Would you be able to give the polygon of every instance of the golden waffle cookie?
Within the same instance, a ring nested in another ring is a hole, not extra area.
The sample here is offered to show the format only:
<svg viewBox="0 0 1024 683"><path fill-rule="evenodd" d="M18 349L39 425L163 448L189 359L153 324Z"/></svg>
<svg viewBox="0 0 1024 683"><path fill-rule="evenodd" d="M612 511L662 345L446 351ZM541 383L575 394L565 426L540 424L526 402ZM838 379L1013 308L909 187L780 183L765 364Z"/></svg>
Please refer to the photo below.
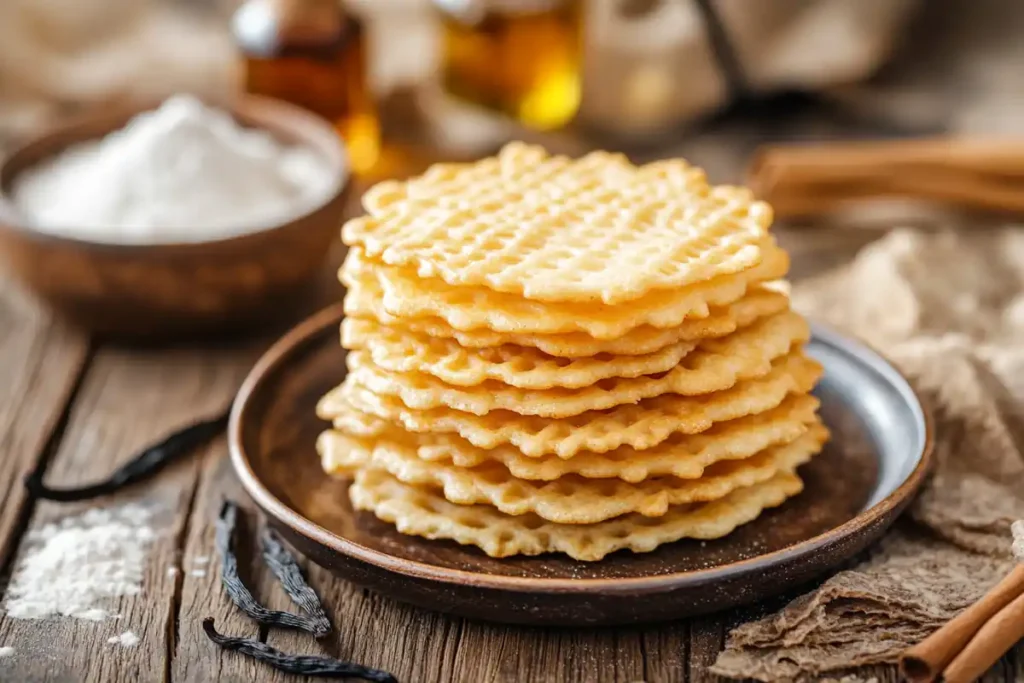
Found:
<svg viewBox="0 0 1024 683"><path fill-rule="evenodd" d="M381 419L401 424L404 429L420 433L456 433L479 448L494 449L509 443L531 458L553 454L561 458L574 457L580 450L601 453L625 446L639 450L650 449L675 434L696 434L711 428L714 424L764 412L776 407L790 394L806 393L812 389L823 371L818 363L800 354L791 354L776 362L768 376L741 382L731 389L701 397L686 397L668 394L610 410L586 412L562 420L520 415L507 411L496 411L480 416L443 407L424 411L410 410L397 398L376 395L348 381L324 397L318 406L318 415L353 433L368 436L374 434L373 428L352 407Z"/></svg>
<svg viewBox="0 0 1024 683"><path fill-rule="evenodd" d="M549 355L572 358L592 357L602 353L621 355L644 355L678 342L726 336L758 319L781 311L789 306L788 296L768 288L771 282L756 286L744 297L725 306L712 309L709 317L689 319L674 327L662 328L645 325L634 328L619 338L600 340L581 332L558 334L525 334L503 333L482 329L463 331L451 327L441 317L397 318L385 312L382 302L383 292L373 278L349 289L345 304L350 319L374 321L414 333L455 340L460 346L467 348L485 348L510 344L535 348Z"/></svg>
<svg viewBox="0 0 1024 683"><path fill-rule="evenodd" d="M352 380L375 393L398 397L409 408L427 410L443 406L480 415L496 410L508 410L523 415L537 415L545 417L567 417L591 410L601 410L664 394L701 395L730 388L738 381L763 376L770 372L773 360L786 354L809 338L809 327L802 317L793 312L785 312L758 322L725 338L707 341L685 357L682 363L665 374L627 379L611 378L581 389L525 390L490 381L471 387L453 387L432 376L419 373L392 373L375 366L365 351L351 352L346 356Z"/></svg>
<svg viewBox="0 0 1024 683"><path fill-rule="evenodd" d="M600 303L548 302L531 301L516 295L498 292L480 287L454 287L437 278L422 278L413 270L369 262L359 247L351 249L340 272L341 281L358 296L361 288L378 288L382 292L381 307L393 319L441 318L448 326L462 331L484 329L510 334L559 334L581 332L598 339L605 340L622 337L634 328L646 325L662 328L676 327L688 319L709 317L713 307L723 306L739 300L757 283L779 279L787 273L789 264L788 256L766 237L763 261L755 267L737 274L725 275L687 287L652 292L644 297L623 305L609 305ZM346 303L346 314L355 314L353 303Z"/></svg>
<svg viewBox="0 0 1024 683"><path fill-rule="evenodd" d="M430 337L362 320L346 319L342 327L342 343L346 348L357 350L365 349L376 366L392 372L429 374L451 385L471 387L490 380L525 389L577 388L586 387L606 378L631 378L665 372L678 365L683 358L696 347L696 342L677 342L647 355L629 356L604 355L588 358L568 359L549 356L533 348L510 345L479 349L465 349L454 340Z"/></svg>
<svg viewBox="0 0 1024 683"><path fill-rule="evenodd" d="M494 464L503 465L515 479L551 481L567 475L577 475L588 478L617 478L633 484L649 478L669 475L683 479L694 479L702 476L706 468L720 461L744 459L775 445L790 442L803 435L814 420L818 401L810 396L791 396L779 406L766 412L719 424L697 435L676 435L649 449L638 451L628 446L603 453L582 451L567 460L551 455L540 458L526 456L514 447L505 445L492 449L479 448L453 434L417 434L407 432L395 424L353 411L335 421L335 431L325 432L320 445L325 469L329 472L339 464L344 470L350 450L386 450L404 458L415 457L427 461L440 461L461 468L472 468Z"/></svg>
<svg viewBox="0 0 1024 683"><path fill-rule="evenodd" d="M819 451L827 435L825 428L817 425L791 443L771 447L747 459L723 461L710 466L700 478L656 477L632 484L618 479L588 479L573 474L550 482L538 482L512 478L508 470L495 462L470 469L419 458L414 449L404 449L393 444L376 447L377 441L369 441L361 449L358 442L350 439L344 448L323 450L334 458L324 466L339 475L350 476L360 470L370 468L383 469L403 483L440 488L448 501L462 505L489 504L505 514L516 515L532 513L546 520L564 524L592 524L630 513L656 518L666 514L670 506L717 500L740 488L748 487L768 480L780 471L793 471Z"/></svg>
<svg viewBox="0 0 1024 683"><path fill-rule="evenodd" d="M686 538L709 540L726 536L738 527L756 519L765 509L778 506L801 491L804 485L797 475L783 471L761 484L737 490L722 498L708 503L672 507L664 516L652 518L634 514L591 525L564 525L548 522L532 514L511 516L485 505L465 506L449 503L434 489L407 485L381 470L370 469L359 472L349 490L350 498L355 509L372 511L378 518L395 525L399 532L431 539L448 539L464 545L475 545L492 557L560 552L580 561L596 561L615 551L626 549L636 552L650 552L660 545Z"/></svg>
<svg viewBox="0 0 1024 683"><path fill-rule="evenodd" d="M439 278L454 286L482 287L534 300L618 303L639 298L652 290L681 287L749 269L761 262L761 244L772 220L771 208L742 187L710 187L703 172L678 159L635 168L622 155L596 152L577 160L547 154L541 148L512 143L496 157L471 164L439 164L417 179L382 183L365 194L363 202L369 214L348 222L343 230L343 240L390 264L412 267L424 278Z"/></svg>

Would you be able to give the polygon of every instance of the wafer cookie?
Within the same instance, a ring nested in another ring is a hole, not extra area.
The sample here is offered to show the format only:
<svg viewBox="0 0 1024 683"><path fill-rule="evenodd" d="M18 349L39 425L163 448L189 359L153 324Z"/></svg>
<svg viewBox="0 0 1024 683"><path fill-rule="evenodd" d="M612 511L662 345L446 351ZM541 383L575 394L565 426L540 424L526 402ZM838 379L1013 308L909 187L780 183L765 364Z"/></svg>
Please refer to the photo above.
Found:
<svg viewBox="0 0 1024 683"><path fill-rule="evenodd" d="M533 300L620 303L637 299L653 290L682 287L750 269L761 261L761 244L771 222L772 210L743 187L710 187L703 172L679 159L637 169L621 155L595 151L577 160L547 154L539 148L513 142L496 157L467 165L439 164L417 179L382 183L366 193L363 203L369 214L348 222L343 229L344 241L389 264L412 267L422 278L439 278L453 286L483 287Z"/></svg>
<svg viewBox="0 0 1024 683"><path fill-rule="evenodd" d="M770 283L755 286L741 299L711 310L709 317L688 319L675 327L661 328L645 325L634 328L621 337L602 340L581 332L558 334L521 334L496 332L482 328L469 331L456 330L439 317L398 318L387 313L382 305L383 293L375 279L370 278L350 288L346 297L345 306L349 319L371 321L419 334L454 340L464 348L486 348L509 344L535 348L549 355L571 358L591 357L604 353L619 355L642 355L654 352L674 343L724 336L750 324L755 320L785 310L789 304L787 295L769 288Z"/></svg>
<svg viewBox="0 0 1024 683"><path fill-rule="evenodd" d="M320 445L324 467L328 472L345 458L344 452L352 448L367 450L384 449L410 454L427 461L441 461L464 469L497 463L505 467L514 478L530 480L551 481L567 475L577 475L587 478L617 478L632 484L651 477L670 476L685 479L699 478L708 466L720 461L744 459L772 446L792 441L806 432L809 424L814 421L818 402L813 396L791 396L779 406L766 412L718 424L698 435L676 435L649 449L641 450L623 447L603 453L582 451L567 459L551 455L539 458L526 456L514 446L504 445L491 449L479 448L453 434L419 434L406 432L399 425L361 413L354 408L335 419L333 431L326 432Z"/></svg>
<svg viewBox="0 0 1024 683"><path fill-rule="evenodd" d="M517 334L560 334L581 332L600 340L620 338L635 328L647 325L659 328L675 327L690 319L703 319L709 317L713 308L727 305L740 299L758 283L775 280L785 275L789 266L788 256L766 236L761 264L740 273L725 275L687 287L655 291L626 305L614 305L566 302L539 302L479 287L454 287L437 278L422 278L411 270L369 262L359 248L351 249L339 273L340 280L351 290L358 292L360 288L375 287L383 293L379 304L391 318L399 320L441 318L448 326L461 331L487 329L497 332ZM346 314L355 314L354 301L346 303Z"/></svg>
<svg viewBox="0 0 1024 683"><path fill-rule="evenodd" d="M808 339L809 327L802 317L792 312L785 312L758 322L724 339L708 341L686 356L681 364L664 374L629 379L611 378L581 389L526 390L490 381L471 387L453 387L432 376L419 373L392 373L375 366L366 352L352 352L347 355L351 381L379 394L397 397L409 408L427 410L443 406L480 415L496 410L507 410L523 415L562 418L593 410L601 410L665 394L701 395L730 388L739 381L767 375L771 370L773 360L785 355Z"/></svg>
<svg viewBox="0 0 1024 683"><path fill-rule="evenodd" d="M696 347L696 342L677 342L645 355L618 356L604 354L589 358L568 359L550 356L534 348L511 345L478 349L466 349L451 339L436 338L362 320L348 318L342 325L342 344L350 350L366 350L375 365L391 372L429 374L451 385L472 387L490 380L525 389L578 388L586 387L608 378L632 378L666 372L674 367Z"/></svg>
<svg viewBox="0 0 1024 683"><path fill-rule="evenodd" d="M543 519L561 524L593 524L626 514L637 513L647 517L657 517L666 514L670 506L709 501L724 497L734 490L766 481L781 471L793 471L819 451L827 435L825 428L817 425L791 443L775 446L743 460L723 461L710 466L700 478L686 479L659 477L631 484L618 479L588 479L571 474L548 483L516 479L502 466L493 464L471 468L461 468L438 461L427 461L400 447L378 447L377 442L368 442L369 448L360 448L358 442L350 440L345 449L324 449L335 457L329 465L335 473L349 477L361 470L371 468L383 469L404 483L441 489L447 501L464 505L487 504L508 515L535 514Z"/></svg>
<svg viewBox="0 0 1024 683"><path fill-rule="evenodd" d="M531 458L551 454L568 459L580 451L602 453L625 445L638 450L650 449L673 434L696 434L711 428L713 424L776 408L789 395L809 392L821 374L821 365L801 354L791 354L774 362L771 372L763 378L743 381L731 389L701 397L687 397L671 394L643 400L637 404L620 406L610 410L586 412L563 419L524 416L501 410L480 416L444 407L425 411L410 410L399 399L374 394L348 381L326 395L318 404L318 415L325 420L335 420L348 415L348 427L358 430L349 407L400 424L407 430L422 433L455 433L479 448L493 449L509 443Z"/></svg>
<svg viewBox="0 0 1024 683"><path fill-rule="evenodd" d="M637 553L654 551L660 545L684 539L712 540L726 536L738 527L755 519L766 509L778 506L802 490L803 482L793 473L781 472L768 481L732 493L710 503L672 507L664 516L652 518L634 514L591 525L564 525L548 522L534 515L509 516L487 505L464 506L448 502L434 489L404 484L383 470L370 469L359 471L348 493L355 509L371 511L377 517L396 526L398 532L433 539L446 539L481 548L488 556L501 557L559 552L581 561L597 561L616 551L627 549Z"/></svg>

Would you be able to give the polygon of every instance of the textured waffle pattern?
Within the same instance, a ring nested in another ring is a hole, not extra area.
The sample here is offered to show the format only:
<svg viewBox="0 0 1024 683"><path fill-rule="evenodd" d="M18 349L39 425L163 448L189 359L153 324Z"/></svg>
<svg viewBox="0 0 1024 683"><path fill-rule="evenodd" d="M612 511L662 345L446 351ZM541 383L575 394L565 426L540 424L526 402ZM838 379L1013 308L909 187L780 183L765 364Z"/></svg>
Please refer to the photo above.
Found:
<svg viewBox="0 0 1024 683"><path fill-rule="evenodd" d="M406 319L397 318L387 313L383 306L383 293L376 280L372 278L350 289L346 301L346 308L351 320L374 321L416 334L445 339L454 339L459 345L468 349L495 347L509 344L533 348L550 355L569 358L585 358L607 353L618 355L642 355L652 353L674 343L725 336L757 319L785 310L789 304L788 296L762 285L753 288L747 296L730 304L712 309L708 318L687 319L675 327L661 328L645 325L634 328L618 338L600 340L581 332L558 334L521 334L496 332L485 329L466 331L457 330L437 316Z"/></svg>
<svg viewBox="0 0 1024 683"><path fill-rule="evenodd" d="M350 352L347 357L352 381L375 393L398 397L406 406L419 410L427 410L443 406L480 415L496 410L508 410L523 415L537 415L545 417L567 417L591 410L601 410L665 394L699 395L731 388L737 381L764 376L770 372L772 361L786 354L809 338L809 327L798 314L785 312L758 322L721 340L709 340L684 358L682 363L663 375L626 379L612 378L582 389L525 390L495 382L487 382L471 387L452 387L432 376L419 373L398 373L388 372L374 365L365 352Z"/></svg>
<svg viewBox="0 0 1024 683"><path fill-rule="evenodd" d="M540 458L528 457L516 448L507 445L492 449L478 448L457 436L449 434L411 434L395 424L352 410L334 423L336 431L325 432L320 446L324 465L330 473L332 464L346 463L345 452L353 449L368 451L383 449L399 453L401 457L448 463L458 468L474 468L496 463L502 466L516 479L552 481L568 475L578 475L589 479L617 478L634 484L652 477L671 476L683 479L695 479L702 476L706 468L720 461L744 459L772 446L793 441L805 433L819 403L812 396L793 396L777 408L767 412L719 424L698 435L676 435L652 448L638 451L627 446L603 453L583 451L568 460L551 455Z"/></svg>
<svg viewBox="0 0 1024 683"><path fill-rule="evenodd" d="M647 551L680 538L717 539L801 490L796 468L820 450L829 433L816 415L819 400L808 394L823 370L801 352L810 328L790 307L785 278L790 261L769 233L771 210L742 188L710 186L703 172L678 159L637 167L621 155L598 152L576 160L550 155L538 147L512 143L495 157L475 163L438 165L410 181L381 183L363 196L368 215L346 223L342 238L351 247L339 275L347 290L341 334L350 373L316 408L333 425L316 443L325 471L353 481L349 492L355 508L371 511L403 532L478 546L492 556L562 552L580 560L595 560L617 550Z"/></svg>
<svg viewBox="0 0 1024 683"><path fill-rule="evenodd" d="M636 168L620 155L596 152L577 160L548 155L539 148L513 143L496 157L468 165L450 164L436 166L417 179L379 184L363 197L369 215L352 220L343 229L343 240L390 264L413 267L422 278L439 278L451 285L481 287L540 301L601 301L611 304L637 299L654 289L676 288L757 266L762 256L760 245L771 222L771 209L742 188L709 186L702 171L678 160Z"/></svg>
<svg viewBox="0 0 1024 683"><path fill-rule="evenodd" d="M421 459L414 451L376 441L373 448L359 448L353 440L349 448L330 451L336 458L326 466L347 477L365 468L382 469L404 483L441 489L447 501L464 505L487 504L509 515L535 514L543 519L561 524L593 524L626 514L637 513L647 517L662 517L671 506L716 500L735 490L767 481L781 471L791 471L811 458L825 440L827 431L815 427L791 443L772 447L744 460L721 461L709 467L702 477L694 479L663 477L630 483L617 479L589 479L570 474L551 482L538 482L512 478L507 469L496 463L470 468L462 468L446 463Z"/></svg>
<svg viewBox="0 0 1024 683"><path fill-rule="evenodd" d="M356 319L344 321L342 329L343 344L350 349L367 350L374 364L391 372L429 374L451 385L470 387L492 380L524 389L578 388L587 387L607 378L630 378L668 372L696 347L696 342L677 342L647 355L623 356L604 354L588 358L568 359L550 356L534 348L509 345L477 349L466 349L451 339L436 338Z"/></svg>
<svg viewBox="0 0 1024 683"><path fill-rule="evenodd" d="M454 287L438 279L422 279L413 270L377 264L370 260L357 248L351 249L340 272L341 281L353 292L368 288L381 290L380 306L393 320L439 318L452 328L463 331L486 329L498 332L517 334L559 334L581 332L601 340L617 339L637 327L648 325L659 328L676 327L688 319L709 317L713 308L727 305L740 299L755 284L784 277L788 271L789 261L785 253L766 238L763 261L756 267L732 275L723 275L688 287L655 291L642 298L624 305L564 302L538 302L480 287ZM355 314L351 302L347 302L346 313Z"/></svg>
<svg viewBox="0 0 1024 683"><path fill-rule="evenodd" d="M449 503L434 489L404 484L382 470L369 469L358 472L349 492L354 508L372 511L378 518L394 524L399 532L431 539L448 539L464 545L474 545L493 557L561 552L579 561L597 561L616 551L650 552L660 545L687 538L709 540L725 537L736 528L757 518L765 509L778 506L801 491L804 485L794 473L781 472L766 482L733 492L723 498L701 505L684 505L671 508L664 516L652 518L634 514L591 525L564 525L548 522L534 515L508 516L490 506L466 506Z"/></svg>
<svg viewBox="0 0 1024 683"><path fill-rule="evenodd" d="M525 456L535 458L551 454L561 458L571 458L581 451L602 453L626 446L638 451L652 448L676 434L696 434L712 428L715 424L775 409L789 395L807 393L821 376L821 367L817 362L798 354L792 354L776 362L768 375L759 379L745 381L728 390L701 397L686 397L668 394L606 411L593 411L562 419L523 416L506 411L496 411L480 416L446 408L421 411L409 409L398 399L371 393L349 381L324 397L318 407L318 415L355 434L372 437L381 420L399 424L408 431L419 433L457 434L480 449L495 449L511 444ZM371 423L364 417L368 413L379 420Z"/></svg>

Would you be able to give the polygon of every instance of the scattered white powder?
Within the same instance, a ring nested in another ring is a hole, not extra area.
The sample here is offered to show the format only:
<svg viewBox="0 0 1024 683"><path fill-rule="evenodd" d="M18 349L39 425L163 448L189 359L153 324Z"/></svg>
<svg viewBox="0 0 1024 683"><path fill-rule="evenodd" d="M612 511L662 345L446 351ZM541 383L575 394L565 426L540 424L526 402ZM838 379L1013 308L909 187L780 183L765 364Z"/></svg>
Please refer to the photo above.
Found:
<svg viewBox="0 0 1024 683"><path fill-rule="evenodd" d="M117 636L113 636L109 638L107 642L110 644L115 644L124 647L135 647L140 641L139 637L129 630Z"/></svg>
<svg viewBox="0 0 1024 683"><path fill-rule="evenodd" d="M23 558L17 567L7 593L6 611L9 616L20 619L41 619L58 615L97 621L117 616L105 606L112 598L140 594L148 548L156 534L148 524L150 512L134 504L117 508L94 509L46 526L28 535Z"/></svg>
<svg viewBox="0 0 1024 683"><path fill-rule="evenodd" d="M14 648L9 646L0 647L0 658L7 658L13 656L15 652Z"/></svg>
<svg viewBox="0 0 1024 683"><path fill-rule="evenodd" d="M37 230L110 243L151 243L208 240L253 231L300 213L322 199L339 180L319 154L305 147L285 146L267 131L240 127L228 113L207 106L191 96L172 96L157 110L138 115L124 128L100 140L74 146L20 175L14 184L14 203Z"/></svg>

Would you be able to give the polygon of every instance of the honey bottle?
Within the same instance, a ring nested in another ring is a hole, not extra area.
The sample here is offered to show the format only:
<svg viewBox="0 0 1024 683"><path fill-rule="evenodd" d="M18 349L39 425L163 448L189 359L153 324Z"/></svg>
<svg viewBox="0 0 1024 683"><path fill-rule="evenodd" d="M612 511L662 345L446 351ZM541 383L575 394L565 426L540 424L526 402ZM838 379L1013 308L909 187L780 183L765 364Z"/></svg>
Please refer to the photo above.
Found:
<svg viewBox="0 0 1024 683"><path fill-rule="evenodd" d="M246 92L278 98L306 108L332 121L345 143L353 170L361 174L374 166L380 154L380 126L367 75L367 34L361 19L344 10L339 0L247 0L235 13L232 24L234 38L243 56L244 85Z"/></svg>
<svg viewBox="0 0 1024 683"><path fill-rule="evenodd" d="M572 119L579 108L581 91L581 28L583 0L432 0L441 15L443 38L442 80L445 90L456 98L512 116L528 127L544 130L561 127Z"/></svg>

